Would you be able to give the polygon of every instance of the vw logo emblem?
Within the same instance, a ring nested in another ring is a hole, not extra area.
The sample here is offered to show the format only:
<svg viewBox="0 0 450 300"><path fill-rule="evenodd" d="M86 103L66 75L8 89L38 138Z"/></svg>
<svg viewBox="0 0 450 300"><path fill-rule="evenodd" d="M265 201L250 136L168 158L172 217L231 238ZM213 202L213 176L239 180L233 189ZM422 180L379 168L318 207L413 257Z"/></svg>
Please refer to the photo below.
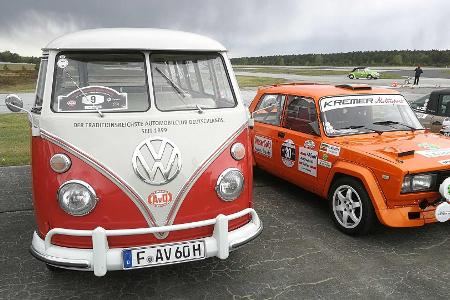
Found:
<svg viewBox="0 0 450 300"><path fill-rule="evenodd" d="M167 139L162 137L152 137L144 140L137 146L133 154L132 161L132 165L135 172L138 177L145 182L152 185L163 185L173 180L177 176L181 169L181 154L177 146Z"/></svg>

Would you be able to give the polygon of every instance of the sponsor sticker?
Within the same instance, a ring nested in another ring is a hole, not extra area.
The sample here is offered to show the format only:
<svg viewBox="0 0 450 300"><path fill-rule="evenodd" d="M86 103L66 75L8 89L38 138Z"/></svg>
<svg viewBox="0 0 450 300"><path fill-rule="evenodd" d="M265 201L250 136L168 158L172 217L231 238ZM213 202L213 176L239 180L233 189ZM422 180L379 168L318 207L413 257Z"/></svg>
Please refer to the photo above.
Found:
<svg viewBox="0 0 450 300"><path fill-rule="evenodd" d="M329 144L325 143L321 143L320 147L320 151L322 151L327 153L331 155L338 156L340 155L340 150L342 149L338 146L336 146Z"/></svg>
<svg viewBox="0 0 450 300"><path fill-rule="evenodd" d="M321 112L323 112L331 110L351 107L364 106L392 105L408 105L407 101L400 95L372 95L368 96L356 96L334 97L325 98L320 101Z"/></svg>
<svg viewBox="0 0 450 300"><path fill-rule="evenodd" d="M281 147L281 157L282 161L287 167L291 167L295 164L296 158L296 148L293 141L289 139L284 141Z"/></svg>
<svg viewBox="0 0 450 300"><path fill-rule="evenodd" d="M418 144L419 147L430 150L435 149L440 149L440 146L428 143L422 143Z"/></svg>
<svg viewBox="0 0 450 300"><path fill-rule="evenodd" d="M172 202L173 198L172 193L168 191L162 190L158 190L153 192L148 196L148 203L156 207L163 207L167 205Z"/></svg>
<svg viewBox="0 0 450 300"><path fill-rule="evenodd" d="M324 153L322 157L323 160L327 161L328 159L328 154L326 153Z"/></svg>
<svg viewBox="0 0 450 300"><path fill-rule="evenodd" d="M270 138L262 137L264 136L255 135L254 140L254 148L255 152L270 158L272 157L272 141Z"/></svg>
<svg viewBox="0 0 450 300"><path fill-rule="evenodd" d="M318 159L318 165L328 168L331 168L332 167L332 163L328 161L320 159Z"/></svg>
<svg viewBox="0 0 450 300"><path fill-rule="evenodd" d="M68 61L64 55L61 55L58 60L57 62L57 66L62 69L65 69L68 65Z"/></svg>
<svg viewBox="0 0 450 300"><path fill-rule="evenodd" d="M449 165L450 165L450 159L446 159L444 160L440 160L439 163L446 166Z"/></svg>
<svg viewBox="0 0 450 300"><path fill-rule="evenodd" d="M417 153L424 156L428 158L432 158L446 156L450 155L450 148L446 148L444 149L435 149L418 151L415 153Z"/></svg>
<svg viewBox="0 0 450 300"><path fill-rule="evenodd" d="M304 147L310 149L316 148L315 147L315 142L311 140L306 140L304 144Z"/></svg>
<svg viewBox="0 0 450 300"><path fill-rule="evenodd" d="M317 177L317 162L318 152L314 150L305 148L303 147L299 147L299 155L298 166L298 170L304 173L308 174L312 176Z"/></svg>

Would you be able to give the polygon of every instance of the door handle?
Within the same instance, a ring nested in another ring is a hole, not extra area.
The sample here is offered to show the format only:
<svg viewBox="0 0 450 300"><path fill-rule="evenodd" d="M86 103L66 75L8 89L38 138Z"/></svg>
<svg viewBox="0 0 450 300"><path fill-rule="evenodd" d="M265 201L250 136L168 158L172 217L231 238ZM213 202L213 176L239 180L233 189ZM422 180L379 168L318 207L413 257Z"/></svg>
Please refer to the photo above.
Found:
<svg viewBox="0 0 450 300"><path fill-rule="evenodd" d="M443 124L439 121L435 121L431 124L434 125L441 125Z"/></svg>
<svg viewBox="0 0 450 300"><path fill-rule="evenodd" d="M285 133L283 132L278 132L278 137L283 138L285 137Z"/></svg>

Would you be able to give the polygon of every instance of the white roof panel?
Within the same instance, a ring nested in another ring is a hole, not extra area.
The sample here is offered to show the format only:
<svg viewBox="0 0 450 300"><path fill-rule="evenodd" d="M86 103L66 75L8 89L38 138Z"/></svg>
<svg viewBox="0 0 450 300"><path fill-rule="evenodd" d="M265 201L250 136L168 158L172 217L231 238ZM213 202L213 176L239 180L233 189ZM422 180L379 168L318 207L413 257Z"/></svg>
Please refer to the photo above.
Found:
<svg viewBox="0 0 450 300"><path fill-rule="evenodd" d="M50 42L43 50L51 49L64 50L105 50L112 49L125 50L129 49L150 50L171 50L194 51L226 51L226 48L220 43L210 38L200 35L186 32L162 29L142 28L103 28L101 29L94 29L78 31L61 36Z"/></svg>

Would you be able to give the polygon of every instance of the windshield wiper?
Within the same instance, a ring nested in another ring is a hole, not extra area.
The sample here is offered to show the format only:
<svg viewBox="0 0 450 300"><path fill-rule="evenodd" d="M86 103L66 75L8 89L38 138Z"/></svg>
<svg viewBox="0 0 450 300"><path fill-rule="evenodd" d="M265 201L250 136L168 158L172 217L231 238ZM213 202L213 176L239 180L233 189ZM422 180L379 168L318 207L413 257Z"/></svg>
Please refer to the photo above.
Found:
<svg viewBox="0 0 450 300"><path fill-rule="evenodd" d="M154 68L169 82L172 86L183 98L187 97L191 97L191 96L188 92L184 90L171 79L161 70L157 67Z"/></svg>
<svg viewBox="0 0 450 300"><path fill-rule="evenodd" d="M338 129L352 129L367 128L363 125L353 125L349 126L340 128ZM368 127L367 129L369 129Z"/></svg>
<svg viewBox="0 0 450 300"><path fill-rule="evenodd" d="M380 135L384 132L382 131L371 128L368 127L364 125L349 125L351 126L343 127L336 130L338 130L345 129L343 130L348 129L358 129L363 128L374 132Z"/></svg>
<svg viewBox="0 0 450 300"><path fill-rule="evenodd" d="M387 121L383 121L373 122L374 125L380 125L394 127L391 125L400 125L408 128L412 130L413 131L417 130L417 128L411 126L400 122L389 120L385 120Z"/></svg>

